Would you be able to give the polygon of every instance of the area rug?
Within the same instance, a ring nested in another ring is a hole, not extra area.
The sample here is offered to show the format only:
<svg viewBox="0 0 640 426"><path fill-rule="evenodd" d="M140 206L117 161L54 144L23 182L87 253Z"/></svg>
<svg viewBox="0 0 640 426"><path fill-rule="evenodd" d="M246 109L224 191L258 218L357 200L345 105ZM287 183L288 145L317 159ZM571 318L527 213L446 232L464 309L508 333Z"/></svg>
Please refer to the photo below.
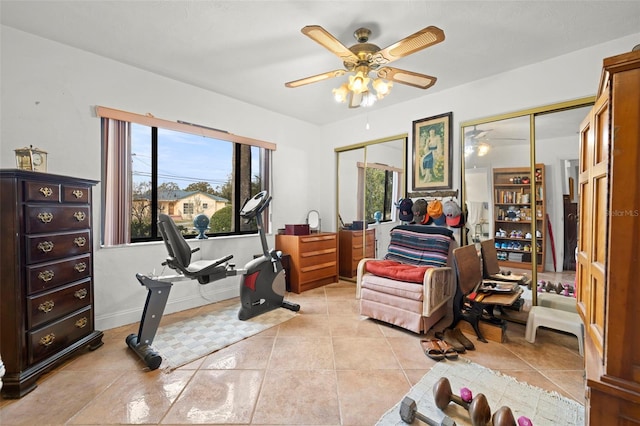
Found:
<svg viewBox="0 0 640 426"><path fill-rule="evenodd" d="M560 425L584 425L584 407L575 401L564 397L554 392L549 392L516 379L460 358L456 361L443 361L435 365L406 395L415 400L419 412L429 417L438 423L447 415L455 421L457 425L471 425L468 412L453 402L443 412L435 406L432 386L442 377L449 378L452 392L459 395L459 390L463 387L467 387L476 395L481 393L485 395L493 413L502 406L510 407L515 417L527 416L535 426ZM400 402L381 417L377 426L406 425L401 419L399 413Z"/></svg>
<svg viewBox="0 0 640 426"><path fill-rule="evenodd" d="M296 313L284 308L279 308L265 313L245 321L238 320L239 302L229 303L225 301L214 304L212 311L159 328L152 346L162 357L164 372L169 372L230 345L282 323L294 317Z"/></svg>

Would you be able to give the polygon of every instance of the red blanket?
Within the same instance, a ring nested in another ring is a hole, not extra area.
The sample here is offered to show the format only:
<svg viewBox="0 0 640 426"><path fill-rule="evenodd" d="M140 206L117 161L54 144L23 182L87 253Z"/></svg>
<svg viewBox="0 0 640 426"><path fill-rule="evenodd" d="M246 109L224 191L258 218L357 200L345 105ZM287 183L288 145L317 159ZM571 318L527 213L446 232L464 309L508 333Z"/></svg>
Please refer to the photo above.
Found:
<svg viewBox="0 0 640 426"><path fill-rule="evenodd" d="M405 264L390 260L375 260L366 262L366 271L375 275L400 281L418 283L423 283L425 273L432 266L418 266Z"/></svg>

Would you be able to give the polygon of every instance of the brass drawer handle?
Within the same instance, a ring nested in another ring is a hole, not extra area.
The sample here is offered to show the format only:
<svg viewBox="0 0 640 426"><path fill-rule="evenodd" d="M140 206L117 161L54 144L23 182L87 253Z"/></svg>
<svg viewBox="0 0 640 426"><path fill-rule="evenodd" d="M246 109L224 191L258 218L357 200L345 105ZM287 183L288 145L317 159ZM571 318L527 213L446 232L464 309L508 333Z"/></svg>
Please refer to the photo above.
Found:
<svg viewBox="0 0 640 426"><path fill-rule="evenodd" d="M54 301L50 300L44 302L38 306L38 310L43 312L46 313L50 312L53 310L55 303L54 305Z"/></svg>
<svg viewBox="0 0 640 426"><path fill-rule="evenodd" d="M38 276L39 279L45 282L48 282L52 280L54 276L54 272L50 270L46 270L39 273Z"/></svg>
<svg viewBox="0 0 640 426"><path fill-rule="evenodd" d="M38 244L37 247L40 250L44 253L46 253L50 252L54 248L54 244L50 241L43 241Z"/></svg>
<svg viewBox="0 0 640 426"><path fill-rule="evenodd" d="M88 321L89 320L85 317L83 317L81 318L75 322L75 326L78 328L83 328L87 325Z"/></svg>
<svg viewBox="0 0 640 426"><path fill-rule="evenodd" d="M74 293L74 297L75 297L78 299L84 299L87 295L88 294L87 290L83 288L83 289L78 290Z"/></svg>
<svg viewBox="0 0 640 426"><path fill-rule="evenodd" d="M44 212L40 212L37 217L44 223L49 223L51 222L53 218L53 214L52 213Z"/></svg>
<svg viewBox="0 0 640 426"><path fill-rule="evenodd" d="M55 339L55 334L53 333L51 333L41 338L39 342L42 345L46 347L50 346L54 341Z"/></svg>
<svg viewBox="0 0 640 426"><path fill-rule="evenodd" d="M83 196L83 191L78 189L77 189L73 191L72 190L72 194L77 198L82 198Z"/></svg>
<svg viewBox="0 0 640 426"><path fill-rule="evenodd" d="M80 262L75 265L74 268L77 272L83 272L86 270L87 266L85 262Z"/></svg>
<svg viewBox="0 0 640 426"><path fill-rule="evenodd" d="M74 239L74 244L78 247L83 247L86 243L86 238L82 237L78 237Z"/></svg>
<svg viewBox="0 0 640 426"><path fill-rule="evenodd" d="M46 197L48 197L52 195L53 194L53 190L51 188L47 187L41 187L39 190L39 192L43 194Z"/></svg>
<svg viewBox="0 0 640 426"><path fill-rule="evenodd" d="M84 220L86 216L84 212L78 211L79 212L75 212L73 215L77 220L78 221L80 222Z"/></svg>

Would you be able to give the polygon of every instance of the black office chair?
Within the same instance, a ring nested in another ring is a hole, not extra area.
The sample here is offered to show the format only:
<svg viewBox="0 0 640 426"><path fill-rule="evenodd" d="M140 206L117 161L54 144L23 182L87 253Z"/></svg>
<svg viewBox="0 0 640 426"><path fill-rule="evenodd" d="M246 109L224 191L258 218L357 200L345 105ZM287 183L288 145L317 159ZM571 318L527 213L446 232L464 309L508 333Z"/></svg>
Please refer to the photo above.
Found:
<svg viewBox="0 0 640 426"><path fill-rule="evenodd" d="M200 249L191 249L174 222L171 217L165 214L160 214L158 220L158 228L163 239L169 255L163 265L166 265L190 278L197 279L200 284L205 284L227 276L228 266L226 262L233 258L233 255L228 255L222 258L211 260L205 260L191 261L192 254Z"/></svg>

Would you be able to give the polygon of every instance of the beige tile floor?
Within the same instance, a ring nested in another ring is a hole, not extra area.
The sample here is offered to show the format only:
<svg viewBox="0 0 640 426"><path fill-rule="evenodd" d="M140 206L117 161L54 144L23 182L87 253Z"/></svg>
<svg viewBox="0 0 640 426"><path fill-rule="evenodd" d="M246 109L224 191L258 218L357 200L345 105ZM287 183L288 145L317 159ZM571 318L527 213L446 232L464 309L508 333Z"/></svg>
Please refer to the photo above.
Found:
<svg viewBox="0 0 640 426"><path fill-rule="evenodd" d="M396 404L436 362L423 355L420 344L421 336L358 316L354 283L342 282L300 294L290 294L286 298L301 304L300 316L167 374L161 370L145 371L144 365L125 344L126 335L137 332L137 324L104 331L104 346L76 357L40 379L35 390L19 400L0 400L0 425L189 424L292 425L374 425L384 412ZM579 357L576 337L539 328L535 345L524 341L524 325L509 322L506 343L476 343L476 351L468 351L463 357L521 380L584 403L583 358ZM164 324L206 311L207 306L163 318ZM446 318L434 328L441 329L449 324Z"/></svg>

